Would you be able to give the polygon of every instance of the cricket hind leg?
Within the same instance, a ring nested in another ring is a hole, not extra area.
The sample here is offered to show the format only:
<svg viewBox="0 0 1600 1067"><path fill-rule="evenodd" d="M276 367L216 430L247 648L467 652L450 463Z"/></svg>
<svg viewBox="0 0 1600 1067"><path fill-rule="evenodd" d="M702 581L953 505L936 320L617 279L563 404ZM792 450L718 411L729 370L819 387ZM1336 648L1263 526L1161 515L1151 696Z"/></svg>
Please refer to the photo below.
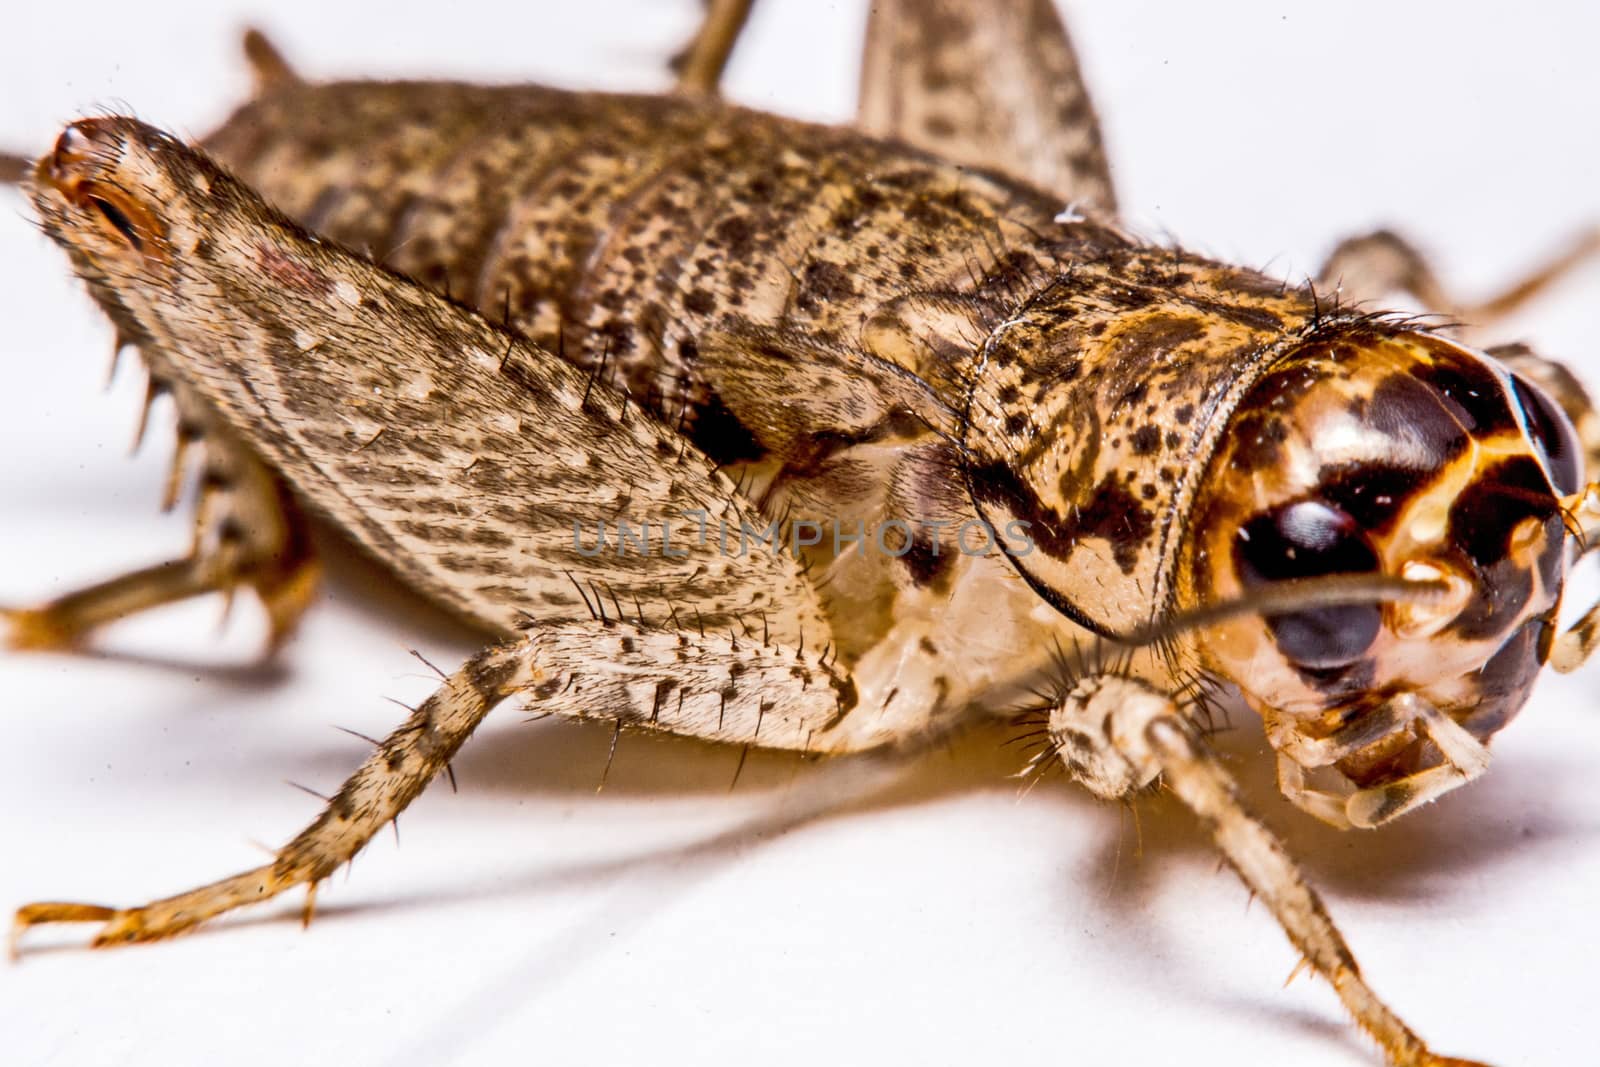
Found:
<svg viewBox="0 0 1600 1067"><path fill-rule="evenodd" d="M63 649L79 645L103 626L148 609L217 591L231 598L240 587L253 589L266 611L269 624L268 654L276 650L293 631L312 597L320 570L305 516L280 480L212 416L202 400L169 373L158 351L143 344L152 384L149 396L170 392L178 415L178 446L167 482L163 506L169 509L178 501L187 457L198 449L201 459L192 544L187 556L136 570L74 591L32 608L0 609L0 621L10 624L4 638L11 648L33 650Z"/></svg>
<svg viewBox="0 0 1600 1067"><path fill-rule="evenodd" d="M299 884L314 892L316 884L349 861L443 769L490 710L508 697L519 697L527 710L701 737L738 744L804 749L851 707L850 681L831 664L821 641L809 649L791 648L736 634L686 632L677 628L599 618L591 621L535 627L516 640L493 646L467 661L382 742L330 800L325 810L263 867L132 909L48 901L19 908L13 926L13 946L29 927L56 922L101 922L96 947L169 938L243 905L265 901Z"/></svg>
<svg viewBox="0 0 1600 1067"><path fill-rule="evenodd" d="M1053 0L874 0L868 22L857 121L866 133L899 140L962 164L1002 171L1056 194L1070 210L1115 216L1117 205L1100 127L1070 37Z"/></svg>
<svg viewBox="0 0 1600 1067"><path fill-rule="evenodd" d="M1483 1067L1472 1061L1438 1056L1367 986L1353 955L1320 899L1277 838L1245 807L1233 778L1203 742L1197 729L1172 698L1135 679L1112 674L1092 674L1077 681L1050 709L1048 727L1053 749L1073 777L1092 792L1106 799L1124 799L1160 780L1196 815L1229 865L1252 892L1265 903L1304 960L1331 984L1355 1022L1381 1045L1389 1062L1397 1067Z"/></svg>
<svg viewBox="0 0 1600 1067"><path fill-rule="evenodd" d="M677 76L677 91L688 95L715 96L732 51L748 20L754 0L704 0L706 13L696 34L685 48L671 60L670 67Z"/></svg>

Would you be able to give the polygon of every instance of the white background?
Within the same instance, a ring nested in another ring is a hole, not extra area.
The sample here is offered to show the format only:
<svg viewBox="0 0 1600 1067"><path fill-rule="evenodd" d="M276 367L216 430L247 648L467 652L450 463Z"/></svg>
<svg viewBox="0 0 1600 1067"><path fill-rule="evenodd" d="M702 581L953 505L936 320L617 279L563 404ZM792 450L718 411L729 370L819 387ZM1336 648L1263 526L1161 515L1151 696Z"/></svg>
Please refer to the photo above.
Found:
<svg viewBox="0 0 1600 1067"><path fill-rule="evenodd" d="M321 892L322 920L301 933L297 894L174 943L92 955L71 949L89 928L36 933L21 964L0 968L0 1055L17 1064L858 1063L1374 1064L1375 1058L1319 981L1280 986L1296 960L1281 935L1168 801L1141 802L1138 821L1054 781L1018 801L1011 752L986 735L922 762L889 802L777 832L738 829L850 789L851 769L754 754L730 797L736 750L625 735L604 794L595 796L610 732L548 722L528 727L509 711L491 720L458 759L459 795L438 783L402 819L403 848L387 833ZM1075 30L1106 124L1124 207L1142 232L1300 278L1343 232L1397 223L1439 255L1449 281L1479 294L1554 248L1577 224L1600 221L1600 71L1592 56L1600 21L1578 4L1077 3ZM215 603L199 603L124 625L95 657L0 655L0 909L43 897L134 904L253 866L319 807L285 779L330 793L365 753L333 724L381 735L431 686L408 647L450 667L474 640L400 598L372 571L336 558L335 579L276 666L254 666L261 621L246 604L219 636ZM1259 733L1242 721L1220 744L1320 886L1378 990L1442 1050L1506 1065L1590 1062L1595 1047L1593 962L1600 939L1600 665L1574 679L1547 678L1522 718L1500 738L1488 779L1376 835L1325 832L1275 798ZM663 85L662 60L692 29L692 2L393 3L334 11L329 3L79 3L14 4L0 46L0 145L42 152L62 123L91 109L129 110L180 133L208 131L248 90L236 34L258 18L304 71L317 76L414 73L645 90ZM181 550L187 520L155 510L171 436L164 418L138 458L125 457L143 381L129 365L108 394L100 390L109 333L11 192L0 199L0 602L23 603ZM810 118L848 117L864 3L767 0L731 71L732 98ZM1589 270L1510 328L1600 379L1592 327L1600 270Z"/></svg>

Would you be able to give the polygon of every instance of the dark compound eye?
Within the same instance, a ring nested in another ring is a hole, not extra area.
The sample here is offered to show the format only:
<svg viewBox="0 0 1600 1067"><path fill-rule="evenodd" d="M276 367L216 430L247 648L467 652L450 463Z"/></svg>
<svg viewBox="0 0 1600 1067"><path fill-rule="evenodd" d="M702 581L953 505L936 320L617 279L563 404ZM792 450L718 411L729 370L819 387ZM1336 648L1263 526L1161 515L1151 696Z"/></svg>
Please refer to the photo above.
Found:
<svg viewBox="0 0 1600 1067"><path fill-rule="evenodd" d="M1314 499L1290 504L1253 519L1239 530L1234 548L1235 563L1242 582L1249 588L1271 582L1349 573L1374 573L1379 567L1378 557L1362 530L1347 513ZM1358 660L1373 643L1381 627L1381 607L1374 605L1339 605L1267 617L1266 621L1281 652L1299 667L1321 670L1345 666Z"/></svg>
<svg viewBox="0 0 1600 1067"><path fill-rule="evenodd" d="M1583 486L1582 449L1574 429L1565 414L1547 393L1520 375L1514 375L1514 394L1523 412L1529 437L1545 457L1553 486L1558 494L1565 496L1578 492Z"/></svg>

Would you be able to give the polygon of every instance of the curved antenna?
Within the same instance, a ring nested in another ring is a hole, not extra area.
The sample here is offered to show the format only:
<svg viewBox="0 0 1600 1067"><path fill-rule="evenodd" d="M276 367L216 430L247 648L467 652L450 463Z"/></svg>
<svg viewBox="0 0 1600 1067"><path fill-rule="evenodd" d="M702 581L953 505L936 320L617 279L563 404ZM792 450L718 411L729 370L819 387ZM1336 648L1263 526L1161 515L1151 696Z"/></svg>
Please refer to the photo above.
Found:
<svg viewBox="0 0 1600 1067"><path fill-rule="evenodd" d="M1317 607L1380 603L1440 603L1451 595L1452 587L1443 580L1419 580L1386 575L1337 574L1323 577L1280 581L1234 599L1203 606L1166 619L1152 622L1125 634L1106 638L1111 643L1132 648L1153 645L1182 633L1205 628L1240 616L1285 614Z"/></svg>
<svg viewBox="0 0 1600 1067"><path fill-rule="evenodd" d="M32 161L22 156L8 153L0 153L0 185L16 185L21 183L32 165Z"/></svg>

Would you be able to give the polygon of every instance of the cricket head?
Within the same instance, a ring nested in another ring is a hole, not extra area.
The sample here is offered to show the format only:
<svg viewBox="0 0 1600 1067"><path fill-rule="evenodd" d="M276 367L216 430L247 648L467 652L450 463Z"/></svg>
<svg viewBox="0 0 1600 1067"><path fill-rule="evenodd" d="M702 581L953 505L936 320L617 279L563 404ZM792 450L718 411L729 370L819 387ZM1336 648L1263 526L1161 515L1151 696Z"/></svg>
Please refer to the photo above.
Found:
<svg viewBox="0 0 1600 1067"><path fill-rule="evenodd" d="M1265 720L1282 769L1297 783L1304 771L1332 780L1333 792L1319 792L1317 813L1330 821L1370 827L1434 798L1486 769L1488 740L1520 710L1552 648L1566 568L1569 527L1586 496L1581 445L1566 413L1536 385L1484 356L1438 337L1382 324L1352 323L1285 353L1236 407L1197 491L1191 537L1178 586L1181 608L1275 597L1271 609L1237 614L1196 630L1196 644L1207 669L1235 684ZM1359 594L1373 580L1394 582L1395 592ZM1285 594L1293 582L1310 591L1303 598ZM1340 578L1357 590L1355 597L1340 594Z"/></svg>

